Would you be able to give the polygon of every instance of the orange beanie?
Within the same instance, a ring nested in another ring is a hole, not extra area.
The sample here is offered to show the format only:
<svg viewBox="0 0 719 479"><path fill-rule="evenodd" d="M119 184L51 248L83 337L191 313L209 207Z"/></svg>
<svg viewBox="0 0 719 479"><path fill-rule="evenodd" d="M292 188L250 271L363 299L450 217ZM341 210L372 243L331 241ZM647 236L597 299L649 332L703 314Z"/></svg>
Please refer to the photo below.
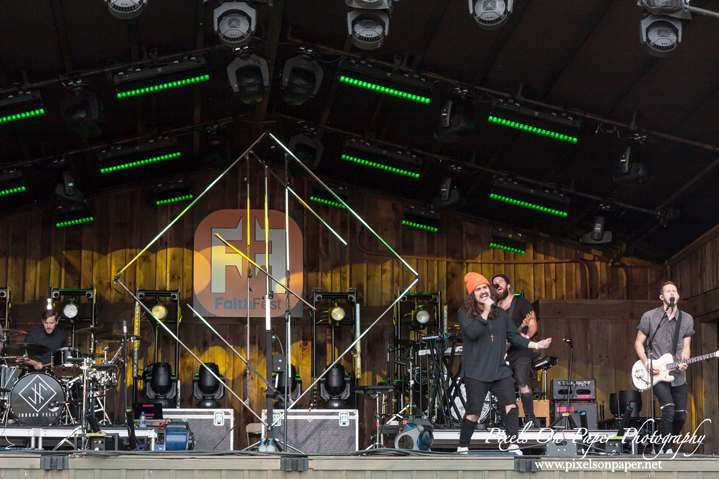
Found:
<svg viewBox="0 0 719 479"><path fill-rule="evenodd" d="M489 285L490 283L484 276L478 273L474 272L469 272L471 273L466 274L464 278L465 283L467 288L468 294L471 294L479 285L485 284Z"/></svg>

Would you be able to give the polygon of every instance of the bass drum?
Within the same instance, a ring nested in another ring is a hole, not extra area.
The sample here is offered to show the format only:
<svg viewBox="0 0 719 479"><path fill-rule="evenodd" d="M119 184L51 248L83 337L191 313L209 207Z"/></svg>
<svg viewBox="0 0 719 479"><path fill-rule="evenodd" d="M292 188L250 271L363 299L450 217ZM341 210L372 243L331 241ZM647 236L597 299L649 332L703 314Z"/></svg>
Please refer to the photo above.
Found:
<svg viewBox="0 0 719 479"><path fill-rule="evenodd" d="M20 424L35 427L49 426L59 420L63 413L65 398L65 392L59 381L53 377L43 372L34 372L21 377L14 386L10 394L10 411L12 415Z"/></svg>
<svg viewBox="0 0 719 479"><path fill-rule="evenodd" d="M460 421L463 419L465 412L464 404L466 404L466 389L464 384L462 383L459 388L459 394L455 396L454 403L456 407L451 409L451 415L455 420ZM485 398L481 413L478 420L478 423L483 423L488 418L492 408L492 403L498 402L492 393L488 392Z"/></svg>

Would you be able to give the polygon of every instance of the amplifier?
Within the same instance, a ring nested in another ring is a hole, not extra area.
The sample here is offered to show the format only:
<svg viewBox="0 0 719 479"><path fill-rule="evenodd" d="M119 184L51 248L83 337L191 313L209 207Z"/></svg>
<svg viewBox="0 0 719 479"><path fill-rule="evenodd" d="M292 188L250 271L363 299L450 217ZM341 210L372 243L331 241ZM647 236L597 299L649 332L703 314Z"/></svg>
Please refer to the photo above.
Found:
<svg viewBox="0 0 719 479"><path fill-rule="evenodd" d="M591 402L569 402L569 411L572 415L575 425L577 428L581 427L580 414L581 410L586 412L587 426L590 430L598 430L598 407L597 403ZM553 407L554 417L555 419L563 414L567 408L566 402L555 401Z"/></svg>
<svg viewBox="0 0 719 479"><path fill-rule="evenodd" d="M199 408L192 409L172 408L165 408L163 412L163 419L170 419L174 422L186 422L195 441L194 450L210 450L221 451L234 450L234 435L231 431L234 426L234 409L221 409Z"/></svg>
<svg viewBox="0 0 719 479"><path fill-rule="evenodd" d="M290 452L312 453L357 451L359 447L358 426L358 409L323 409L302 410L290 409L288 413L287 432ZM285 420L276 420L284 414L284 410L274 410L273 414L276 422L273 431L276 442L284 443ZM267 410L262 410L262 419L266 422ZM266 438L266 428L263 428L262 439Z"/></svg>
<svg viewBox="0 0 719 479"><path fill-rule="evenodd" d="M551 399L555 401L566 401L566 397L568 388L570 392L569 401L596 401L596 383L595 379L553 379L551 382Z"/></svg>

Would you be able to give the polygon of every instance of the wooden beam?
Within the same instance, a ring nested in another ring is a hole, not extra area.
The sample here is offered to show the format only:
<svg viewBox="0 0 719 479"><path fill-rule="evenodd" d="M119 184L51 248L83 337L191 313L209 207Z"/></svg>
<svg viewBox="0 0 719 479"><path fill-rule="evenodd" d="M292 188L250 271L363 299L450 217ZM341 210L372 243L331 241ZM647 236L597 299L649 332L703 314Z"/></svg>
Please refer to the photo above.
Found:
<svg viewBox="0 0 719 479"><path fill-rule="evenodd" d="M695 321L704 322L711 322L719 320L719 289L714 289L688 299L684 304L687 312L691 314L695 319Z"/></svg>
<svg viewBox="0 0 719 479"><path fill-rule="evenodd" d="M539 299L532 304L541 320L552 319L632 319L638 322L646 311L659 307L660 301L646 301L638 300L634 301L624 300L547 300Z"/></svg>

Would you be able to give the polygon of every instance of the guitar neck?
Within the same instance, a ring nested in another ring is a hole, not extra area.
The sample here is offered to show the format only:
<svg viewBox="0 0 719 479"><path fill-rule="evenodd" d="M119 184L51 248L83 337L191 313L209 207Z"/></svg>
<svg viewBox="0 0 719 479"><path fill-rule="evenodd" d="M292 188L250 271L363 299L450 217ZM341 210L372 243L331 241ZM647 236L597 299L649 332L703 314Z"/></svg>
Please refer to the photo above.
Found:
<svg viewBox="0 0 719 479"><path fill-rule="evenodd" d="M707 359L716 357L716 353L711 353L709 354L695 357L685 360L681 360L670 363L667 366L668 369L676 368L680 364L684 363L685 364L690 364L702 361Z"/></svg>

